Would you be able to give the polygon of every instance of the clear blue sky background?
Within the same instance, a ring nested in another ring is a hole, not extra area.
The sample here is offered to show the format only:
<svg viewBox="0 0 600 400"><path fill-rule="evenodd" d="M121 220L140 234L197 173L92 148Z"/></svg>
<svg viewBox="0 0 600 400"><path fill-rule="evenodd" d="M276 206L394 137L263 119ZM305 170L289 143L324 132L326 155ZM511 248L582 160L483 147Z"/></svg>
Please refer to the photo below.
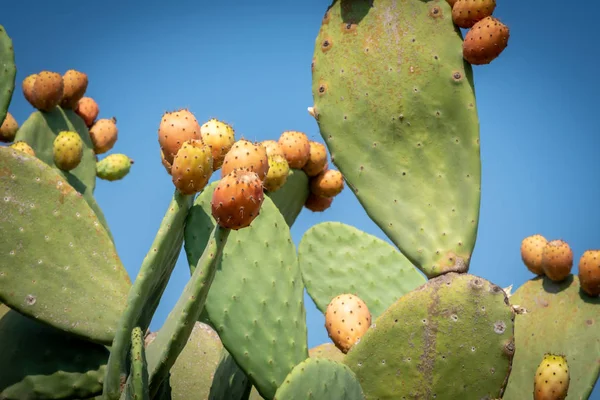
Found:
<svg viewBox="0 0 600 400"><path fill-rule="evenodd" d="M114 151L126 153L137 161L130 175L121 182L99 182L95 193L112 229L120 255L131 276L135 276L157 230L174 189L160 162L157 130L162 112L188 106L202 123L213 116L232 123L238 135L255 140L276 139L283 130L300 130L321 141L316 123L305 110L312 102L310 65L316 36L329 0L227 1L121 1L109 0L94 2L64 0L49 2L22 0L4 3L1 22L13 39L18 70L17 83L29 74L48 69L62 73L71 67L86 72L90 81L88 94L98 100L103 118L117 117L120 137ZM523 237L536 233L570 242L577 260L585 249L600 248L600 130L598 122L598 52L595 11L583 8L574 14L561 2L500 0L494 15L510 26L511 36L507 50L493 64L474 68L480 122L483 170L481 220L471 271L502 286L515 285L515 289L532 276L520 262L519 246ZM322 221L341 221L383 238L381 231L370 221L350 190L343 191L329 211L316 215L304 210L291 230L296 244L308 228ZM183 252L151 328L158 329L190 276ZM307 296L309 347L328 341L323 318ZM21 124L33 110L18 90L9 110ZM598 388L593 398L600 398Z"/></svg>

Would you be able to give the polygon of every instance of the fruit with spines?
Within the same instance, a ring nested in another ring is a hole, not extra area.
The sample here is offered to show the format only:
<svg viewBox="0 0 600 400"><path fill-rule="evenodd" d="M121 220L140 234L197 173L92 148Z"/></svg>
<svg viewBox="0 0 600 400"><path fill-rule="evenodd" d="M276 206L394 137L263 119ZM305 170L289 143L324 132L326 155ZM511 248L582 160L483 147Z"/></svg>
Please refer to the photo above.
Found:
<svg viewBox="0 0 600 400"><path fill-rule="evenodd" d="M543 275L542 260L543 250L548 242L546 238L539 234L535 234L530 236L529 236L522 240L520 249L522 261L531 272L537 275Z"/></svg>
<svg viewBox="0 0 600 400"><path fill-rule="evenodd" d="M344 179L340 171L334 170L327 170L310 179L310 189L313 194L324 197L333 197L338 195L344 189Z"/></svg>
<svg viewBox="0 0 600 400"><path fill-rule="evenodd" d="M449 4L451 8L453 8L455 4L458 0L446 0L448 4Z"/></svg>
<svg viewBox="0 0 600 400"><path fill-rule="evenodd" d="M93 126L95 121L99 114L99 106L93 98L89 97L83 97L78 101L74 110L76 114L80 116L84 121L87 127L90 128Z"/></svg>
<svg viewBox="0 0 600 400"><path fill-rule="evenodd" d="M263 183L266 190L270 192L275 192L283 186L287 180L290 171L288 163L284 156L278 155L268 156L269 169L266 177Z"/></svg>
<svg viewBox="0 0 600 400"><path fill-rule="evenodd" d="M539 365L536 371L534 381L534 400L563 400L567 397L570 381L570 375L568 363L566 357L562 355L546 353Z"/></svg>
<svg viewBox="0 0 600 400"><path fill-rule="evenodd" d="M573 253L568 243L562 240L551 240L544 247L542 257L542 267L544 274L554 282L558 282L567 278L570 274L573 264Z"/></svg>
<svg viewBox="0 0 600 400"><path fill-rule="evenodd" d="M34 84L37 77L37 74L29 74L22 82L22 91L25 98L31 105L35 107L34 102L35 104L34 91Z"/></svg>
<svg viewBox="0 0 600 400"><path fill-rule="evenodd" d="M130 172L131 167L135 162L125 154L112 154L97 162L97 177L104 180L110 181L114 181L122 179Z"/></svg>
<svg viewBox="0 0 600 400"><path fill-rule="evenodd" d="M160 152L161 154L161 162L163 166L169 175L171 175L172 165L172 164L167 161L165 157L164 153L161 148Z"/></svg>
<svg viewBox="0 0 600 400"><path fill-rule="evenodd" d="M41 111L48 112L60 104L62 99L64 86L62 76L55 72L47 71L38 72L33 84L33 101L32 105L37 109Z"/></svg>
<svg viewBox="0 0 600 400"><path fill-rule="evenodd" d="M324 168L327 163L327 154L326 147L321 143L313 141L310 141L310 151L308 160L302 169L310 177L315 176L322 172Z"/></svg>
<svg viewBox="0 0 600 400"><path fill-rule="evenodd" d="M234 143L232 147L225 156L221 169L221 176L223 177L229 174L236 169L247 169L256 173L260 180L264 181L268 173L269 167L269 163L266 149L259 143L253 143L244 139L240 139Z"/></svg>
<svg viewBox="0 0 600 400"><path fill-rule="evenodd" d="M4 120L0 126L0 142L6 142L8 143L13 141L17 133L19 126L15 118L8 112L7 112Z"/></svg>
<svg viewBox="0 0 600 400"><path fill-rule="evenodd" d="M463 56L466 61L473 65L481 65L488 64L498 57L504 50L507 47L510 34L509 28L497 19L493 17L489 16L476 23L466 34L463 44Z"/></svg>
<svg viewBox="0 0 600 400"><path fill-rule="evenodd" d="M201 126L200 133L202 140L212 151L213 166L213 170L217 170L222 166L225 156L229 152L235 141L235 132L231 125L213 118Z"/></svg>
<svg viewBox="0 0 600 400"><path fill-rule="evenodd" d="M118 129L116 124L117 122L116 118L113 117L109 119L98 119L90 128L89 132L94 148L95 154L103 154L111 150L114 146L118 138Z"/></svg>
<svg viewBox="0 0 600 400"><path fill-rule="evenodd" d="M83 156L84 144L81 138L77 132L69 131L61 131L54 140L53 147L53 157L55 165L60 169L64 171L69 171L75 169L80 163Z"/></svg>
<svg viewBox="0 0 600 400"><path fill-rule="evenodd" d="M63 96L60 104L63 109L76 109L79 100L84 96L88 86L88 77L85 73L72 69L66 71L62 78L63 80Z"/></svg>
<svg viewBox="0 0 600 400"><path fill-rule="evenodd" d="M492 15L496 6L496 0L457 0L452 7L452 18L454 23L461 28L470 28L481 20Z"/></svg>
<svg viewBox="0 0 600 400"><path fill-rule="evenodd" d="M331 300L325 313L325 326L329 336L335 345L345 354L356 344L371 326L371 315L367 306L362 299L353 294L340 294Z"/></svg>
<svg viewBox="0 0 600 400"><path fill-rule="evenodd" d="M183 143L174 160L171 169L172 181L176 188L183 194L189 195L200 192L207 184L213 172L213 161L211 149L201 140L192 139Z"/></svg>
<svg viewBox="0 0 600 400"><path fill-rule="evenodd" d="M267 155L268 156L278 155L286 157L278 142L274 140L265 140L261 142L261 145L266 149Z"/></svg>
<svg viewBox="0 0 600 400"><path fill-rule="evenodd" d="M193 113L186 109L179 109L179 110L164 113L159 124L158 135L159 144L167 161L172 164L175 156L184 142L194 139L201 139L201 128L196 118Z"/></svg>
<svg viewBox="0 0 600 400"><path fill-rule="evenodd" d="M313 212L322 212L330 208L333 201L334 197L325 197L316 195L313 193L309 193L304 205L306 208Z"/></svg>
<svg viewBox="0 0 600 400"><path fill-rule="evenodd" d="M234 169L233 171L221 178L214 191L211 203L211 209L212 215L216 221L221 227L236 230L249 226L252 222L259 214L264 198L262 181L256 172L245 169Z"/></svg>
<svg viewBox="0 0 600 400"><path fill-rule="evenodd" d="M582 255L579 261L579 268L578 273L581 289L588 295L592 297L598 297L600 294L600 250L586 250Z"/></svg>
<svg viewBox="0 0 600 400"><path fill-rule="evenodd" d="M15 142L8 147L10 147L16 150L23 152L32 156L36 155L33 149L26 142L22 141L18 141L16 142Z"/></svg>
<svg viewBox="0 0 600 400"><path fill-rule="evenodd" d="M302 169L308 161L310 156L310 143L308 137L304 133L296 131L284 131L278 140L278 143L284 154L289 164L290 168L297 169Z"/></svg>

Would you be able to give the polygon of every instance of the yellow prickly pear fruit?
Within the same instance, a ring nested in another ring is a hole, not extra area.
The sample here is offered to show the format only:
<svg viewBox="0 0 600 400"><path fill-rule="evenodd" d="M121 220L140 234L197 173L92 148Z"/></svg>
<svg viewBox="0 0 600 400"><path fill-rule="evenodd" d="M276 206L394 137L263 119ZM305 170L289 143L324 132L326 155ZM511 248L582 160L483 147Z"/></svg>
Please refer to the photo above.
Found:
<svg viewBox="0 0 600 400"><path fill-rule="evenodd" d="M28 154L32 156L36 156L34 151L26 142L22 141L18 141L9 146L9 147L14 149Z"/></svg>
<svg viewBox="0 0 600 400"><path fill-rule="evenodd" d="M89 97L83 97L78 101L74 111L83 119L87 127L91 128L99 114L99 106L93 98Z"/></svg>
<svg viewBox="0 0 600 400"><path fill-rule="evenodd" d="M327 153L325 145L314 141L309 141L310 147L309 158L302 170L310 177L316 176L323 171L325 166L327 162Z"/></svg>
<svg viewBox="0 0 600 400"><path fill-rule="evenodd" d="M547 239L541 235L535 234L522 240L521 247L521 256L522 260L528 269L533 273L537 275L543 275L542 260L543 251L547 243Z"/></svg>
<svg viewBox="0 0 600 400"><path fill-rule="evenodd" d="M310 145L308 137L304 133L295 131L286 131L281 134L278 143L286 158L290 167L294 169L302 169L309 159L310 155Z"/></svg>
<svg viewBox="0 0 600 400"><path fill-rule="evenodd" d="M16 120L11 114L7 112L6 116L3 122L0 126L0 142L4 142L8 143L13 141L17 133L19 126Z"/></svg>
<svg viewBox="0 0 600 400"><path fill-rule="evenodd" d="M235 169L247 169L256 173L263 182L266 177L269 169L269 163L266 149L259 143L253 143L244 139L241 139L236 142L225 156L222 166L221 175L223 177L229 174Z"/></svg>
<svg viewBox="0 0 600 400"><path fill-rule="evenodd" d="M37 75L33 84L33 100L32 104L36 109L47 112L51 111L54 108L59 105L62 99L64 87L62 76L56 72L42 71Z"/></svg>
<svg viewBox="0 0 600 400"><path fill-rule="evenodd" d="M83 98L88 86L88 79L87 74L72 69L67 71L62 77L64 89L60 107L67 109L74 109L81 98Z"/></svg>
<svg viewBox="0 0 600 400"><path fill-rule="evenodd" d="M207 184L213 172L213 162L211 149L200 140L193 139L183 143L174 159L171 169L172 180L177 189L183 194L189 195L200 192Z"/></svg>
<svg viewBox="0 0 600 400"><path fill-rule="evenodd" d="M542 256L542 267L545 275L554 282L560 282L567 278L570 274L573 263L573 253L569 245L562 240L555 240L548 242L544 248Z"/></svg>
<svg viewBox="0 0 600 400"><path fill-rule="evenodd" d="M270 192L274 192L280 189L284 185L287 180L290 171L289 166L284 156L278 155L268 156L269 169L266 177L263 183L266 190Z"/></svg>
<svg viewBox="0 0 600 400"><path fill-rule="evenodd" d="M325 326L332 341L345 355L367 331L371 325L371 315L365 302L354 294L342 294L332 299L326 310L325 317Z"/></svg>
<svg viewBox="0 0 600 400"><path fill-rule="evenodd" d="M308 209L313 212L322 212L331 207L334 197L326 197L318 196L312 193L310 193L305 202L304 206Z"/></svg>
<svg viewBox="0 0 600 400"><path fill-rule="evenodd" d="M74 169L80 164L83 154L84 143L78 133L70 131L61 131L54 140L53 147L53 156L55 165L60 169L64 171L69 171Z"/></svg>
<svg viewBox="0 0 600 400"><path fill-rule="evenodd" d="M277 141L271 140L265 140L260 143L266 150L268 158L269 157L275 155L279 155L285 157L285 155L283 151L279 145Z"/></svg>
<svg viewBox="0 0 600 400"><path fill-rule="evenodd" d="M172 164L175 156L183 144L185 142L193 139L200 140L201 138L200 132L201 128L193 113L186 109L182 109L172 112L166 112L162 117L158 131L158 138L160 146L166 160Z"/></svg>
<svg viewBox="0 0 600 400"><path fill-rule="evenodd" d="M32 74L28 76L22 81L22 90L25 98L33 107L35 102L33 92L34 94L34 85L37 75L38 74Z"/></svg>
<svg viewBox="0 0 600 400"><path fill-rule="evenodd" d="M342 174L338 171L329 169L310 179L310 192L318 196L325 197L333 197L338 195L344 189L344 182Z"/></svg>
<svg viewBox="0 0 600 400"><path fill-rule="evenodd" d="M600 250L587 250L582 255L579 262L579 270L578 275L580 283L581 289L591 297L596 297L600 295Z"/></svg>
<svg viewBox="0 0 600 400"><path fill-rule="evenodd" d="M544 356L536 371L534 381L534 400L563 400L566 398L570 382L570 376L569 369L566 357L547 353Z"/></svg>
<svg viewBox="0 0 600 400"><path fill-rule="evenodd" d="M91 140L94 147L94 152L97 154L103 154L112 149L118 138L118 129L116 125L116 118L104 119L97 120L89 130Z"/></svg>
<svg viewBox="0 0 600 400"><path fill-rule="evenodd" d="M134 161L124 154L112 154L97 162L96 167L96 174L98 178L109 181L114 181L122 179L128 174Z"/></svg>
<svg viewBox="0 0 600 400"><path fill-rule="evenodd" d="M232 147L235 141L235 131L230 125L216 119L211 119L200 127L200 133L202 141L211 149L213 160L213 169L217 170L222 166L225 156Z"/></svg>

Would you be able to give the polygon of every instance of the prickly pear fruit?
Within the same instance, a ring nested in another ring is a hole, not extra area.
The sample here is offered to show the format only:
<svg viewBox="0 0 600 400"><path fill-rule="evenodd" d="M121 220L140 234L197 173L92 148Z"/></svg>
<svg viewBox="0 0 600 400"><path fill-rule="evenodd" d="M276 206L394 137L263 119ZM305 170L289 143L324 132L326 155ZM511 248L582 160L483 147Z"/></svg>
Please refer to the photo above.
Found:
<svg viewBox="0 0 600 400"><path fill-rule="evenodd" d="M580 283L581 289L591 297L596 297L600 295L600 250L587 250L582 255L579 262L579 270L578 275Z"/></svg>
<svg viewBox="0 0 600 400"><path fill-rule="evenodd" d="M309 141L310 149L309 158L305 165L304 164L303 170L309 177L313 177L317 175L322 172L327 162L327 153L325 145L314 141Z"/></svg>
<svg viewBox="0 0 600 400"><path fill-rule="evenodd" d="M77 167L80 163L83 156L84 143L77 132L69 131L61 131L54 140L53 147L54 164L60 169L64 171L69 171Z"/></svg>
<svg viewBox="0 0 600 400"><path fill-rule="evenodd" d="M311 211L316 212L322 212L329 208L333 201L334 197L324 197L320 196L310 193L305 202L304 206Z"/></svg>
<svg viewBox="0 0 600 400"><path fill-rule="evenodd" d="M446 0L448 4L449 4L452 9L453 7L458 0Z"/></svg>
<svg viewBox="0 0 600 400"><path fill-rule="evenodd" d="M17 122L13 116L7 111L5 118L3 122L0 126L0 142L12 142L16 136L19 126Z"/></svg>
<svg viewBox="0 0 600 400"><path fill-rule="evenodd" d="M344 182L342 174L336 170L327 170L310 179L310 189L313 194L324 197L333 197L339 194L344 189Z"/></svg>
<svg viewBox="0 0 600 400"><path fill-rule="evenodd" d="M56 72L42 71L37 75L33 84L33 101L32 105L37 109L43 111L48 112L60 104L63 94L64 85L63 84L62 76Z"/></svg>
<svg viewBox="0 0 600 400"><path fill-rule="evenodd" d="M554 240L549 242L548 242L544 248L542 255L542 266L544 274L550 279L555 282L560 282L567 278L570 274L573 263L573 253L569 245L562 240Z"/></svg>
<svg viewBox="0 0 600 400"><path fill-rule="evenodd" d="M309 159L310 155L310 143L308 138L304 133L295 131L286 131L281 134L278 142L289 164L290 168L298 169L302 169Z"/></svg>
<svg viewBox="0 0 600 400"><path fill-rule="evenodd" d="M36 156L34 151L26 142L22 141L18 141L9 146L10 147L14 149L28 154L32 156Z"/></svg>
<svg viewBox="0 0 600 400"><path fill-rule="evenodd" d="M290 171L288 163L284 156L278 155L268 156L269 169L266 177L263 184L266 190L270 192L275 192L283 186L287 180Z"/></svg>
<svg viewBox="0 0 600 400"><path fill-rule="evenodd" d="M72 109L76 108L78 102L84 95L88 86L88 78L87 74L72 69L67 71L62 77L64 89L60 107L67 109Z"/></svg>
<svg viewBox="0 0 600 400"><path fill-rule="evenodd" d="M83 119L87 127L91 128L99 114L99 107L95 100L90 97L83 97L78 101L74 111Z"/></svg>
<svg viewBox="0 0 600 400"><path fill-rule="evenodd" d="M32 74L28 76L22 81L22 90L25 98L31 105L35 107L34 104L35 103L34 96L34 85L37 75L38 74Z"/></svg>
<svg viewBox="0 0 600 400"><path fill-rule="evenodd" d="M172 165L175 156L184 142L194 139L201 139L200 131L201 129L199 124L193 113L186 109L181 109L176 111L163 114L158 131L160 149L164 152L165 159Z"/></svg>
<svg viewBox="0 0 600 400"><path fill-rule="evenodd" d="M109 181L115 181L124 178L129 172L134 161L124 154L112 154L97 162L96 167L96 176L101 179Z"/></svg>
<svg viewBox="0 0 600 400"><path fill-rule="evenodd" d="M249 226L252 222L259 214L264 198L262 181L256 173L247 169L235 169L223 177L219 182L214 191L211 203L211 209L212 215L220 226L226 228L236 230Z"/></svg>
<svg viewBox="0 0 600 400"><path fill-rule="evenodd" d="M453 22L458 26L462 28L470 28L481 20L492 15L496 5L496 0L458 0L452 7L452 14Z"/></svg>
<svg viewBox="0 0 600 400"><path fill-rule="evenodd" d="M118 129L116 125L116 118L102 119L96 121L91 127L89 131L95 154L103 154L112 149L118 138Z"/></svg>
<svg viewBox="0 0 600 400"><path fill-rule="evenodd" d="M193 139L183 143L174 160L171 169L172 180L174 185L182 194L189 195L200 192L207 184L213 172L213 160L211 150L202 140Z"/></svg>
<svg viewBox="0 0 600 400"><path fill-rule="evenodd" d="M213 169L216 170L222 166L225 156L232 147L235 141L235 131L231 126L224 122L215 119L211 119L200 127L200 133L202 140L212 151Z"/></svg>
<svg viewBox="0 0 600 400"><path fill-rule="evenodd" d="M236 142L225 156L222 166L222 176L228 175L230 173L235 169L245 168L256 173L263 182L266 177L269 169L268 155L267 157L266 149L259 143L253 143L244 139L241 139Z"/></svg>
<svg viewBox="0 0 600 400"><path fill-rule="evenodd" d="M561 355L556 355L547 353L539 365L536 371L534 381L534 400L561 400L566 399L570 381L570 376L568 364L566 358Z"/></svg>
<svg viewBox="0 0 600 400"><path fill-rule="evenodd" d="M542 255L548 240L541 235L535 234L522 240L521 247L521 256L522 260L528 269L533 273L537 275L543 275L544 273L542 267Z"/></svg>
<svg viewBox="0 0 600 400"><path fill-rule="evenodd" d="M479 65L488 64L500 55L507 46L510 34L508 27L495 18L490 16L483 19L475 24L466 34L463 44L463 56L466 61L474 65Z"/></svg>
<svg viewBox="0 0 600 400"><path fill-rule="evenodd" d="M165 159L164 153L161 149L160 151L161 155L161 160L162 164L166 170L169 175L171 174L172 165Z"/></svg>
<svg viewBox="0 0 600 400"><path fill-rule="evenodd" d="M366 304L357 296L353 294L342 294L332 299L326 310L325 317L325 325L329 336L337 347L346 354L371 326L371 315Z"/></svg>
<svg viewBox="0 0 600 400"><path fill-rule="evenodd" d="M285 157L285 155L283 151L279 145L277 141L271 140L266 140L261 142L261 143L266 150L268 158L269 157L275 155L279 155Z"/></svg>

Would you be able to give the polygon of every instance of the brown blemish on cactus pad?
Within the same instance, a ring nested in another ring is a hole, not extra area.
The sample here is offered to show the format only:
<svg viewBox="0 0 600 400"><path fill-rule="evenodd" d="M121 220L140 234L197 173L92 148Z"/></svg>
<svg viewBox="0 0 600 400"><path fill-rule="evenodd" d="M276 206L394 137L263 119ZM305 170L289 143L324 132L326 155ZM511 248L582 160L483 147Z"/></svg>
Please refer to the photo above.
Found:
<svg viewBox="0 0 600 400"><path fill-rule="evenodd" d="M321 50L324 52L326 52L330 50L333 44L331 38L327 38L323 40L321 44Z"/></svg>
<svg viewBox="0 0 600 400"><path fill-rule="evenodd" d="M342 23L341 26L343 33L356 33L357 24L351 23Z"/></svg>
<svg viewBox="0 0 600 400"><path fill-rule="evenodd" d="M463 78L463 74L459 71L453 71L452 74L452 79L456 82L461 82Z"/></svg>
<svg viewBox="0 0 600 400"><path fill-rule="evenodd" d="M470 257L460 256L453 252L448 252L437 261L433 268L433 276L441 275L450 272L464 273L468 272L469 266L469 261Z"/></svg>
<svg viewBox="0 0 600 400"><path fill-rule="evenodd" d="M443 14L441 8L438 6L433 6L429 11L429 16L433 18L442 18L443 16Z"/></svg>
<svg viewBox="0 0 600 400"><path fill-rule="evenodd" d="M515 352L515 348L514 339L510 338L512 339L505 341L503 348L503 352L505 356L506 356L510 359L513 357Z"/></svg>
<svg viewBox="0 0 600 400"><path fill-rule="evenodd" d="M324 95L327 91L327 85L324 83L320 84L320 85L318 89L318 92L320 96Z"/></svg>

